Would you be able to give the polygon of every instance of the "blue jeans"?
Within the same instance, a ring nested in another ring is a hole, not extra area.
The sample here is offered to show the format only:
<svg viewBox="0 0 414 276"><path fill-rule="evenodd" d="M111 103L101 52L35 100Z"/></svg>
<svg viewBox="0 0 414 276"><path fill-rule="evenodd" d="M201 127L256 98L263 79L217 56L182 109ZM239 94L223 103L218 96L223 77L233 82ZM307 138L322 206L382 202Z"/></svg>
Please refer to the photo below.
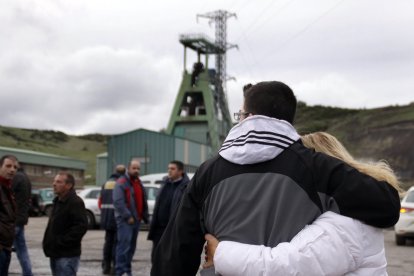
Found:
<svg viewBox="0 0 414 276"><path fill-rule="evenodd" d="M1 251L0 249L0 276L7 276L11 259L11 251L5 250L6 249L2 249Z"/></svg>
<svg viewBox="0 0 414 276"><path fill-rule="evenodd" d="M14 247L16 251L16 254L22 269L22 275L25 276L32 276L32 269L30 260L27 247L26 244L24 230L24 226L16 226L15 228L15 232Z"/></svg>
<svg viewBox="0 0 414 276"><path fill-rule="evenodd" d="M131 275L131 266L133 257L135 252L140 223L136 222L131 225L124 221L120 221L122 222L117 221L117 234L116 257L116 264L115 269L116 275L123 275L125 272L127 275Z"/></svg>
<svg viewBox="0 0 414 276"><path fill-rule="evenodd" d="M80 256L76 256L78 257L70 257L54 258L50 258L50 266L52 271L52 275L55 276L75 276L78 270L80 261Z"/></svg>

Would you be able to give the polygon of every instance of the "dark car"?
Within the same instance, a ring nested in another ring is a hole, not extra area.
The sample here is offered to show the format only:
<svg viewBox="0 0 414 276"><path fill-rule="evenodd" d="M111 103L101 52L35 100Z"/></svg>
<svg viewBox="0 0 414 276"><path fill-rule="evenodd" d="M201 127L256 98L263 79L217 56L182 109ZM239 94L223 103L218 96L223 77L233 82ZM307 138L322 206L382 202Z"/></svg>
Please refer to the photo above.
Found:
<svg viewBox="0 0 414 276"><path fill-rule="evenodd" d="M44 207L43 202L39 194L35 193L32 193L31 196L29 211L29 216L33 217L42 215Z"/></svg>
<svg viewBox="0 0 414 276"><path fill-rule="evenodd" d="M53 206L53 200L55 196L54 192L52 188L43 188L39 189L32 189L31 202L31 207L29 211L29 215L33 216L37 216L46 214L48 217L51 214Z"/></svg>

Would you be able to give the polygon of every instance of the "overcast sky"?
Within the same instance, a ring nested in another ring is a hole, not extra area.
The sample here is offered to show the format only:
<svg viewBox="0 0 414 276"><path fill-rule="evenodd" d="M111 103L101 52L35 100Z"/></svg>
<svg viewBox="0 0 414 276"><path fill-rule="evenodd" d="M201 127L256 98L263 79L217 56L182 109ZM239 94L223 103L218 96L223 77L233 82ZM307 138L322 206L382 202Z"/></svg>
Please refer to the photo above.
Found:
<svg viewBox="0 0 414 276"><path fill-rule="evenodd" d="M0 125L17 127L59 130L71 134L101 133L116 134L139 128L145 128L157 131L166 127L181 80L183 68L183 47L178 41L179 34L204 33L214 39L214 24L210 25L208 19L196 19L196 15L219 10L226 10L238 16L227 19L228 42L238 45L239 49L229 50L227 54L227 74L236 78L226 84L230 112L238 110L242 102L242 86L249 82L255 83L264 80L280 80L289 85L294 91L298 99L310 105L318 104L354 108L367 108L398 104L403 105L414 102L414 0L255 0L203 0L147 1L125 0L120 1L90 0L0 0ZM194 60L188 60L188 69Z"/></svg>

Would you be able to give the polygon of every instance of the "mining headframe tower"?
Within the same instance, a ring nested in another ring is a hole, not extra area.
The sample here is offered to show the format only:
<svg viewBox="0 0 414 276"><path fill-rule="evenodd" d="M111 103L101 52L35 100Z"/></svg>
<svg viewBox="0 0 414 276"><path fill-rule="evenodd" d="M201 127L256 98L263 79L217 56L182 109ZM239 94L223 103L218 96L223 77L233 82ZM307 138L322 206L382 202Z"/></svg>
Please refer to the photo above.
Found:
<svg viewBox="0 0 414 276"><path fill-rule="evenodd" d="M233 125L228 106L226 91L226 82L227 78L226 69L226 54L227 50L236 46L227 43L226 38L227 34L226 29L226 23L228 18L236 15L218 9L218 11L196 16L210 19L210 23L214 21L216 30L216 36L214 42L203 34L190 34L180 35L179 41L184 47L184 67L183 76L171 115L167 129L168 134L192 140L209 145L210 145L213 152L217 152L222 143ZM197 55L197 59L193 64L191 72L187 71L187 50L191 50L195 51ZM215 68L209 68L209 55L215 55Z"/></svg>

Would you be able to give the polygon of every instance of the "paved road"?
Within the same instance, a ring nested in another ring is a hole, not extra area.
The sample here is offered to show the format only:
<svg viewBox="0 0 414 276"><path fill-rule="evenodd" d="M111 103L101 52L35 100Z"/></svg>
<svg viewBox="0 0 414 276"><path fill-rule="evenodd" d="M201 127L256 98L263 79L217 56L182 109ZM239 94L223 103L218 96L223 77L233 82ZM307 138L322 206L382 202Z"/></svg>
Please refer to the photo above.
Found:
<svg viewBox="0 0 414 276"><path fill-rule="evenodd" d="M46 275L51 275L49 264L49 259L44 256L41 243L47 222L47 217L38 217L34 218L30 218L29 223L25 230L26 238L32 263L33 272L35 276ZM82 250L81 261L78 273L79 276L91 276L102 275L101 272L102 250L104 238L104 231L100 230L89 230L83 239L82 244ZM152 246L151 242L146 240L147 236L147 231L141 231L138 237L137 249L133 261L133 266L134 276L146 276L150 274L150 255ZM10 268L10 275L21 275L21 270L16 256L13 256Z"/></svg>
<svg viewBox="0 0 414 276"><path fill-rule="evenodd" d="M388 272L390 276L410 276L414 275L414 241L409 241L406 246L396 246L394 240L394 232L391 230L385 230L385 244L388 263ZM82 244L82 252L80 268L78 275L83 276L92 276L101 275L102 245L104 238L104 231L98 230L92 230L87 232ZM41 243L47 220L44 216L39 218L30 218L29 224L26 229L26 237L29 248L29 252L32 262L34 275L50 275L49 260L45 257L41 248ZM150 254L152 244L146 240L147 234L146 230L139 233L138 245L133 264L134 276L145 276L149 275L150 269ZM21 271L15 255L13 256L10 271L10 275L20 275Z"/></svg>

